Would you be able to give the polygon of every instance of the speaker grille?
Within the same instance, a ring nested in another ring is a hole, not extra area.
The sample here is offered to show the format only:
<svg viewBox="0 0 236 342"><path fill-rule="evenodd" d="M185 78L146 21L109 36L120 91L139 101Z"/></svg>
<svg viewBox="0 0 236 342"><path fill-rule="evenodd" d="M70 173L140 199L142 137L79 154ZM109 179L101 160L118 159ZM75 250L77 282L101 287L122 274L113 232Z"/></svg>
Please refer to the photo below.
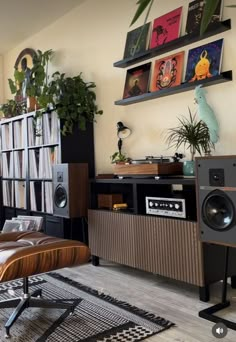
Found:
<svg viewBox="0 0 236 342"><path fill-rule="evenodd" d="M65 208L67 204L67 192L65 188L60 184L56 187L54 195L54 199L55 205L59 208Z"/></svg>

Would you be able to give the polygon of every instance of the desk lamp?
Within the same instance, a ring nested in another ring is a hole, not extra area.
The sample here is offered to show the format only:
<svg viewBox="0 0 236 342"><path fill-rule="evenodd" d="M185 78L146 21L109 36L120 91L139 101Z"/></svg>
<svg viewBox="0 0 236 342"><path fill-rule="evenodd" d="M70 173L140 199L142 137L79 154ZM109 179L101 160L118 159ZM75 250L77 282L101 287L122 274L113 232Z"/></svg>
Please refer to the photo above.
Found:
<svg viewBox="0 0 236 342"><path fill-rule="evenodd" d="M117 125L117 135L119 139L118 142L118 148L119 154L121 154L122 144L122 140L126 138L131 134L131 130L128 127L124 126L122 122L118 122Z"/></svg>

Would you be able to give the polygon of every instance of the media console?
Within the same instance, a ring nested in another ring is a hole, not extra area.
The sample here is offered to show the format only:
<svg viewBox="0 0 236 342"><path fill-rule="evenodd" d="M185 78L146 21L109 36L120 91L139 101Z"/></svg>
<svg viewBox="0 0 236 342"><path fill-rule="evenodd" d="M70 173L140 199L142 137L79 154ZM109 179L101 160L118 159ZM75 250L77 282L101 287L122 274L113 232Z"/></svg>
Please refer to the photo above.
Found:
<svg viewBox="0 0 236 342"><path fill-rule="evenodd" d="M195 177L170 176L157 179L151 178L95 179L90 181L90 208L88 212L88 223L89 245L92 255L92 262L95 266L99 265L99 258L101 258L150 272L198 286L201 301L209 301L209 285L223 279L224 273L224 247L202 242L198 239L198 225L196 216ZM162 205L185 203L185 218L177 217L173 217L173 210L165 210L165 215L161 215L164 210L156 211L156 215L150 212L146 203L148 198L165 198L171 201L164 200L152 201ZM98 196L102 194L111 195L120 194L124 203L127 203L127 210L114 210L98 206ZM229 263L229 274L232 278L232 284L235 284L236 266L236 249L230 248Z"/></svg>

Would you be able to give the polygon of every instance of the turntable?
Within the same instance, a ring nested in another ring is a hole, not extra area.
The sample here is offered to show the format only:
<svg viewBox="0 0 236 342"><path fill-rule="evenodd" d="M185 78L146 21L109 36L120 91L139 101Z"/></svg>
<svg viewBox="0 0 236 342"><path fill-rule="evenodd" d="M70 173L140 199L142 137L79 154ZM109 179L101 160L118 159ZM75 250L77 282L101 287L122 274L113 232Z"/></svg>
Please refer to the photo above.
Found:
<svg viewBox="0 0 236 342"><path fill-rule="evenodd" d="M114 164L114 174L118 176L127 177L154 177L162 175L183 175L183 163L178 160L183 158L183 154L176 154L172 157L164 156L155 157L151 156L146 156L145 159L141 159L133 160L129 163L123 164Z"/></svg>

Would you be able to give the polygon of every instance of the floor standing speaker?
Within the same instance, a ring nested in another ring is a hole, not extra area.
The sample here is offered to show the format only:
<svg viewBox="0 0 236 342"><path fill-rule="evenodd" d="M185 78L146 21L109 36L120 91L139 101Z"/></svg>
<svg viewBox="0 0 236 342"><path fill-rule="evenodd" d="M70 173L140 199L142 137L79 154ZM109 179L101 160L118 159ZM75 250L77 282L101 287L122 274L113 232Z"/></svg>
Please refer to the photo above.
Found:
<svg viewBox="0 0 236 342"><path fill-rule="evenodd" d="M57 164L53 165L53 215L68 218L84 217L87 216L88 202L88 163L70 163L68 164Z"/></svg>
<svg viewBox="0 0 236 342"><path fill-rule="evenodd" d="M236 246L236 155L230 156L218 156L200 157L196 158L197 204L198 218L200 233L200 239L205 242L211 242L215 244L219 244L229 246Z"/></svg>

